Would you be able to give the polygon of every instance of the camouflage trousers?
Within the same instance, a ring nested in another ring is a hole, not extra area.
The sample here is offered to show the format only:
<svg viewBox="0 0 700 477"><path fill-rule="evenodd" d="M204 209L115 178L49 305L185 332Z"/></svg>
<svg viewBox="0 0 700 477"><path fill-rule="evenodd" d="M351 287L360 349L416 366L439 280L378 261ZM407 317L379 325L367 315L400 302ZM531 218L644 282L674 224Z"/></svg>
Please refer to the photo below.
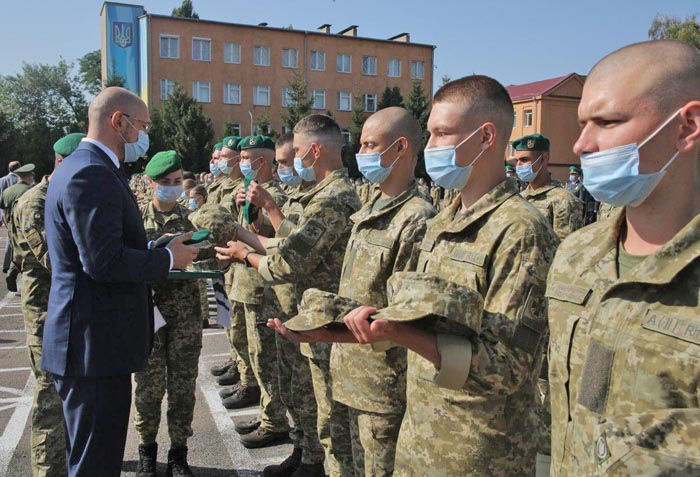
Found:
<svg viewBox="0 0 700 477"><path fill-rule="evenodd" d="M317 423L318 435L325 452L331 477L351 477L355 476L349 429L345 426L338 427L331 417L340 404L332 400L332 385L330 371L330 362L326 360L320 360L309 358L315 398L316 396L318 418Z"/></svg>
<svg viewBox="0 0 700 477"><path fill-rule="evenodd" d="M231 309L232 314L231 319L231 327L228 334L230 346L232 350L230 355L234 356L241 379L241 384L247 386L256 387L258 385L250 359L245 310L244 304L234 301L230 299Z"/></svg>
<svg viewBox="0 0 700 477"><path fill-rule="evenodd" d="M294 447L302 449L302 462L306 464L314 464L323 463L325 457L324 450L319 440L317 425L317 405L314 395L309 393L309 389L313 389L313 383L309 363L309 359L301 354L298 344L278 335L276 339L279 368L279 379L281 396L295 424L295 429L291 434Z"/></svg>
<svg viewBox="0 0 700 477"><path fill-rule="evenodd" d="M31 418L31 464L33 477L58 477L67 475L66 460L65 431L62 403L54 384L53 375L41 370L42 340L41 336L27 335L27 342L29 351L30 365L37 382L33 402ZM26 321L29 315L24 313Z"/></svg>
<svg viewBox="0 0 700 477"><path fill-rule="evenodd" d="M207 286L208 280L198 280L197 283L199 291L199 297L201 312L203 320L208 319L210 315L209 310L209 304L207 292Z"/></svg>
<svg viewBox="0 0 700 477"><path fill-rule="evenodd" d="M261 391L260 400L260 410L258 416L261 422L261 427L276 432L289 432L289 424L286 413L287 409L282 400L280 388L275 331L266 326L267 318L281 316L281 311L276 299L272 298L264 300L264 304L244 304L248 346L251 367Z"/></svg>
<svg viewBox="0 0 700 477"><path fill-rule="evenodd" d="M331 417L335 428L343 431L343 438L348 434L351 440L352 452L356 477L389 477L393 475L397 441L403 414L389 414L364 411L350 407L338 402L334 402L335 406Z"/></svg>
<svg viewBox="0 0 700 477"><path fill-rule="evenodd" d="M161 405L166 389L168 397L167 419L169 436L172 446L184 446L193 432L191 427L195 402L195 391L199 357L202 345L201 317L198 300L182 299L178 305L180 309L175 313L166 314L166 310L160 309L167 324L155 333L153 348L145 369L135 374L135 416L134 423L141 444L150 444L156 442L161 416Z"/></svg>

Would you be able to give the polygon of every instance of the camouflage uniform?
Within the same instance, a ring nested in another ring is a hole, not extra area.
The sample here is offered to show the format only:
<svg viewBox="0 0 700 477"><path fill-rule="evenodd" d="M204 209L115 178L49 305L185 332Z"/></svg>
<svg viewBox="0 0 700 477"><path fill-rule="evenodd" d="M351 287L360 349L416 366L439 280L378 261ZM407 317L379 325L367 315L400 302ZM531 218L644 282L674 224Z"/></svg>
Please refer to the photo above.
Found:
<svg viewBox="0 0 700 477"><path fill-rule="evenodd" d="M31 464L33 477L66 476L65 445L65 434L61 400L55 388L52 374L41 370L42 341L44 320L47 312L49 291L51 280L50 265L44 225L44 205L49 182L47 176L38 185L28 191L16 201L8 227L13 247L13 261L22 274L22 312L24 317L31 368L37 381L32 410L31 425Z"/></svg>
<svg viewBox="0 0 700 477"><path fill-rule="evenodd" d="M171 447L186 446L187 440L192 434L192 423L195 400L195 391L199 357L202 344L201 324L202 320L198 297L199 291L197 284L192 281L177 280L153 284L153 301L167 324L156 332L152 351L145 369L135 374L135 427L139 435L140 444L146 445L155 443L160 422L162 400L167 388L168 400L167 418ZM142 207L141 211L148 240L154 240L166 233L180 233L196 230L188 218L188 210L176 204L172 212L159 212L152 203Z"/></svg>
<svg viewBox="0 0 700 477"><path fill-rule="evenodd" d="M552 227L558 238L562 240L570 234L583 226L583 203L577 198L565 189L559 181L550 181L548 184L535 190L528 188L522 191L521 194L527 201L538 209L544 216Z"/></svg>
<svg viewBox="0 0 700 477"><path fill-rule="evenodd" d="M436 185L431 187L430 191L430 195L432 200L432 203L436 210L440 210L441 194L442 188Z"/></svg>
<svg viewBox="0 0 700 477"><path fill-rule="evenodd" d="M620 207L616 207L610 204L600 202L597 213L597 221L601 221L609 219L617 214L621 208Z"/></svg>
<svg viewBox="0 0 700 477"><path fill-rule="evenodd" d="M277 234L284 237L277 245L277 253L263 257L259 265L259 272L267 281L275 283L294 283L298 304L304 291L309 288L319 288L326 291L337 292L344 252L351 230L350 216L360 208L360 202L348 177L346 169L338 169L304 193L290 198L285 207L288 213ZM352 455L348 436L337 441L339 446L331 445L331 426L330 419L332 404L329 369L330 347L329 343L313 343L301 346L302 353L309 358L318 410L318 431L320 440L324 448L332 475L348 475L352 473Z"/></svg>
<svg viewBox="0 0 700 477"><path fill-rule="evenodd" d="M333 385L333 399L344 405L341 414L332 415L332 421L345 421L351 433L356 476L391 476L393 472L396 443L406 404L406 348L393 347L383 352L374 352L370 346L336 343L331 350L331 374ZM338 294L381 309L387 306L386 282L394 272L415 270L420 244L425 232L427 219L435 215L435 209L424 198L416 183L378 210L374 210L382 192L378 190L363 208L351 217L355 225L346 251Z"/></svg>
<svg viewBox="0 0 700 477"><path fill-rule="evenodd" d="M481 333L472 339L451 335L437 334L437 343L444 369L459 370L457 374L468 375L465 382L445 378L431 362L412 351L408 352L407 408L397 444L395 476L466 476L515 476L534 475L536 450L542 445L536 437L538 425L536 389L547 327L544 298L545 280L558 240L540 213L520 196L514 181L504 181L474 203L463 215L459 199L429 222L425 237L421 243L417 271L429 273L479 292L484 298Z"/></svg>
<svg viewBox="0 0 700 477"><path fill-rule="evenodd" d="M681 476L700 475L700 411L698 404L698 384L700 377L700 308L698 301L700 286L700 215L693 219L667 243L621 276L618 270L619 240L625 219L624 209L618 209L610 220L597 223L573 235L560 246L548 277L547 293L551 331L550 354L550 381L552 389L552 475Z"/></svg>
<svg viewBox="0 0 700 477"><path fill-rule="evenodd" d="M289 430L285 406L281 399L278 373L275 331L266 327L268 318L279 317L282 311L274 291L255 269L240 266L235 272L230 293L231 300L243 305L249 355L252 371L261 391L259 416L262 428L275 432L285 432ZM259 185L268 192L277 206L282 206L286 200L286 196L276 181L271 180ZM263 223L257 234L266 237L272 237L275 233L265 214L262 210L263 216ZM245 227L249 227L241 210L238 223Z"/></svg>
<svg viewBox="0 0 700 477"><path fill-rule="evenodd" d="M230 177L222 175L215 179L212 183L207 186L207 199L206 204L217 204L219 199L218 193L219 189L223 186L224 182Z"/></svg>

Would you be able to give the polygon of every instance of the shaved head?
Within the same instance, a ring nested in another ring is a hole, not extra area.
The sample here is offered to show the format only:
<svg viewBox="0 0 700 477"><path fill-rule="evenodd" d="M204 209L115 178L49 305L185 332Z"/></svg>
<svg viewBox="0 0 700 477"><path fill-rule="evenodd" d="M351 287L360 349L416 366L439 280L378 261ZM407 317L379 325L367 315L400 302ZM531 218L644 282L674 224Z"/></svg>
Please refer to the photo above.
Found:
<svg viewBox="0 0 700 477"><path fill-rule="evenodd" d="M114 112L119 111L123 112L133 117L147 121L148 109L146 105L140 97L128 90L120 87L109 87L100 92L91 103L88 110L89 122L92 124L97 124L108 119Z"/></svg>
<svg viewBox="0 0 700 477"><path fill-rule="evenodd" d="M596 85L602 82L624 82L628 93L633 95L639 101L661 113L666 114L690 101L700 99L700 50L685 42L673 40L654 40L633 44L619 49L600 60L592 69L586 81L587 86Z"/></svg>
<svg viewBox="0 0 700 477"><path fill-rule="evenodd" d="M409 111L401 107L388 107L373 114L366 120L364 127L378 135L390 137L394 140L400 137L405 137L408 141L411 154L415 154L420 146L422 138L422 131L419 123Z"/></svg>

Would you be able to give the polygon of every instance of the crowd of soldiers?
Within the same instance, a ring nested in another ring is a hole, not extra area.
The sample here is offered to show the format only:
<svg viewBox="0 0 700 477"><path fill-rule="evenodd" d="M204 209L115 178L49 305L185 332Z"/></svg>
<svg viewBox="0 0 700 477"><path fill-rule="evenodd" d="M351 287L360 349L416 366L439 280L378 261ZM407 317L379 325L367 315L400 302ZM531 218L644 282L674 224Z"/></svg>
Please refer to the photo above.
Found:
<svg viewBox="0 0 700 477"><path fill-rule="evenodd" d="M599 61L587 79L579 111L582 133L573 150L581 156L583 171L572 165L568 185L550 179L550 139L535 133L512 142L517 164L502 165L514 110L505 88L492 78L476 75L449 82L436 92L427 126L431 136L423 153L431 184L414 178L423 132L409 111L395 106L375 112L364 122L356 161L363 178L353 183L341 161L342 135L336 121L325 115L309 115L275 142L267 136L226 137L214 147L208 173L183 173L182 160L174 150L155 153L142 174L130 178L149 238L207 228L212 236L195 263L199 270L224 269L230 360L210 370L220 383L222 405L230 410L259 404L259 415L234 425L245 448L259 448L293 439L293 453L280 464L265 467L264 476L379 476L520 476L551 475L700 475L698 396L700 357L698 326L699 250L700 51L681 42L661 41L630 45ZM209 317L204 281L154 283L154 303L160 323L147 367L135 375L135 427L139 436L138 477L155 477L161 403L167 391L168 475L193 475L187 463L187 440L191 435L202 323ZM31 166L15 170L23 190L7 189L0 197L22 282L22 300L33 372L38 382L32 418L32 465L35 475L60 475L64 457L60 401L48 375L39 369L42 323L51 279L43 229L43 205L50 176L31 189ZM55 143L56 166L77 147L83 135L70 135ZM655 65L660 55L668 59L663 69Z"/></svg>

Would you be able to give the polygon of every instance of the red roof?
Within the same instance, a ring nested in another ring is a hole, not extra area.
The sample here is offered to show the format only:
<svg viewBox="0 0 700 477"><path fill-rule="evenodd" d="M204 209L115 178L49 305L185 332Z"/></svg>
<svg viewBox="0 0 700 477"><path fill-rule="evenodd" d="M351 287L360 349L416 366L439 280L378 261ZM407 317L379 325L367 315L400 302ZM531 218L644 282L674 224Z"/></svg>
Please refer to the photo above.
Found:
<svg viewBox="0 0 700 477"><path fill-rule="evenodd" d="M512 100L514 101L522 99L535 97L544 94L560 84L575 74L574 72L563 76L524 84L507 86L506 88Z"/></svg>

